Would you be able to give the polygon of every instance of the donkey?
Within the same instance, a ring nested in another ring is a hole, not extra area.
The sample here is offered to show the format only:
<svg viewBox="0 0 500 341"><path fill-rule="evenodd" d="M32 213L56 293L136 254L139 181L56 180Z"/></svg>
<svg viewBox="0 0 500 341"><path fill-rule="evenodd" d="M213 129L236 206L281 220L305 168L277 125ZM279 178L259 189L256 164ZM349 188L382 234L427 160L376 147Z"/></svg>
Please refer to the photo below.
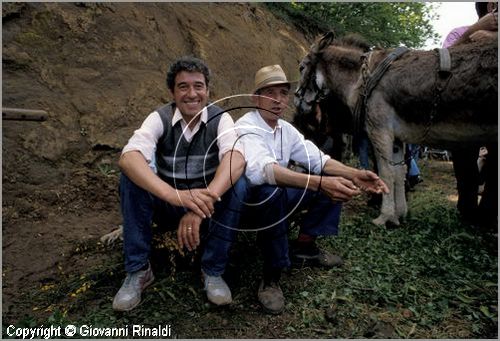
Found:
<svg viewBox="0 0 500 341"><path fill-rule="evenodd" d="M319 129L314 106L325 97L337 105L328 110L329 120L335 125L337 112L341 115L349 114L351 118L349 129L356 131L365 130L373 145L379 174L389 187L390 193L383 196L380 215L372 222L379 225L389 222L397 225L407 212L404 184L405 172L403 143L412 143L447 149L458 149L465 144L481 144L498 141L498 119L497 114L498 92L498 45L496 40L459 45L446 51L431 51L413 50L403 51L399 57L388 62L386 58L395 50L377 49L373 50L358 36L347 36L337 40L331 32L324 35L311 49L300 65L301 75L294 99L297 111L294 121L305 130L311 132ZM383 64L388 68L374 81L374 68ZM440 70L440 53L448 60L448 70Z"/></svg>

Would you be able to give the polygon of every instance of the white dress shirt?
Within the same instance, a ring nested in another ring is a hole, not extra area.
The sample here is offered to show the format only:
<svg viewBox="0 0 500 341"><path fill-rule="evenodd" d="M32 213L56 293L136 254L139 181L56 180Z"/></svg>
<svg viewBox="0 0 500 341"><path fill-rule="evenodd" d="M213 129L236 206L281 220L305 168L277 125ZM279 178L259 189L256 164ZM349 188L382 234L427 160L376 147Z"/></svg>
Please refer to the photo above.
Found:
<svg viewBox="0 0 500 341"><path fill-rule="evenodd" d="M318 147L308 140L291 124L281 119L278 120L277 128L273 129L264 121L258 111L252 111L247 113L236 122L236 126L240 140L243 144L247 164L246 169L246 175L252 185L271 184L276 184L272 170L272 164L276 163L283 167L287 167L290 160L297 162L314 174L319 174L330 156L320 151Z"/></svg>
<svg viewBox="0 0 500 341"><path fill-rule="evenodd" d="M147 162L151 164L154 159L154 155L157 143L164 131L163 123L158 112L154 111L146 118L139 129L135 131L133 135L129 140L126 146L122 149L122 154L132 151L139 151L145 158ZM218 135L217 140L217 145L219 149L219 160L221 160L224 154L232 149L238 151L244 155L243 148L238 140L233 120L228 113L222 113L217 130ZM172 128L179 120L181 125L185 139L190 142L199 129L202 122L207 123L208 117L208 113L205 106L198 121L192 130L187 126L189 122L185 122L178 108L176 108L172 119Z"/></svg>

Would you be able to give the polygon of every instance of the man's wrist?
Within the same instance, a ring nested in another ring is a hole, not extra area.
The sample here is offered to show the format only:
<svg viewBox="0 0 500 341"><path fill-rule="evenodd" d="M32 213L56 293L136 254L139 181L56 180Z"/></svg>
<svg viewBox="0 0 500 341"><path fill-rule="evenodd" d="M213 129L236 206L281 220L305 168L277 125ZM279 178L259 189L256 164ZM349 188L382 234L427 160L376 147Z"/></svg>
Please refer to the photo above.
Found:
<svg viewBox="0 0 500 341"><path fill-rule="evenodd" d="M309 183L309 189L315 191L319 192L321 189L321 184L323 175L319 174L321 175L314 175L310 176Z"/></svg>
<svg viewBox="0 0 500 341"><path fill-rule="evenodd" d="M215 189L209 185L208 187L207 185L207 190L212 193L216 194L217 198L221 198L221 196L225 193L221 193L222 191L223 190ZM213 203L214 203L218 200L214 199L213 198ZM234 185L233 183L230 185Z"/></svg>
<svg viewBox="0 0 500 341"><path fill-rule="evenodd" d="M166 186L162 192L160 198L162 200L171 204L175 201L178 195L177 191L173 188L169 186Z"/></svg>

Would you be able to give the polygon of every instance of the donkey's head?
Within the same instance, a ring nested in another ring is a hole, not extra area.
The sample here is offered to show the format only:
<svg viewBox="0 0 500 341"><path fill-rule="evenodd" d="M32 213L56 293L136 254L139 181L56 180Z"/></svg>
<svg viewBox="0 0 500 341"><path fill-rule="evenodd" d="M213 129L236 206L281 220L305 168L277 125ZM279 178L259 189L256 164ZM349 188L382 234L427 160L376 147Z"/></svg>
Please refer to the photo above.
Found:
<svg viewBox="0 0 500 341"><path fill-rule="evenodd" d="M336 103L335 108L327 108L329 117L332 112L349 112L347 101L349 89L358 81L362 60L361 56L371 48L359 35L350 35L335 40L333 32L328 32L317 43L313 45L310 51L300 64L300 71L301 75L295 95L294 102L297 110L294 120L301 130L309 130L311 134L319 131L321 121L316 110L316 104L328 97L330 103ZM338 121L334 117L331 121Z"/></svg>
<svg viewBox="0 0 500 341"><path fill-rule="evenodd" d="M319 100L327 95L328 91L323 73L317 69L321 56L321 51L332 43L334 38L334 32L328 32L315 44L312 46L311 50L301 62L299 67L300 73L300 78L297 89L295 93L294 103L299 114L310 114Z"/></svg>

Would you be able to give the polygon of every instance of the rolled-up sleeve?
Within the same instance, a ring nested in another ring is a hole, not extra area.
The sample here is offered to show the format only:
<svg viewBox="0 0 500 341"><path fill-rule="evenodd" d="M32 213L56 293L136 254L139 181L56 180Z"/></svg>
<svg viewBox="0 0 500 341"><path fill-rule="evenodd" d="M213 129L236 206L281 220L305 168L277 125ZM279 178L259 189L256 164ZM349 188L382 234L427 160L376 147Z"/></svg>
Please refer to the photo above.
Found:
<svg viewBox="0 0 500 341"><path fill-rule="evenodd" d="M449 32L444 41L442 47L444 48L448 48L455 44L464 34L468 29L470 27L466 26L462 26L460 27L454 28L453 30Z"/></svg>
<svg viewBox="0 0 500 341"><path fill-rule="evenodd" d="M133 136L129 140L127 144L122 150L122 154L132 151L140 151L149 164L153 159L156 145L164 130L162 121L157 111L155 111L146 118L139 129L135 130Z"/></svg>
<svg viewBox="0 0 500 341"><path fill-rule="evenodd" d="M239 141L235 125L233 120L228 113L223 113L219 122L218 128L218 132L217 143L219 150L219 160L221 160L225 153L232 150L240 152L243 155L245 155L243 147L241 141Z"/></svg>
<svg viewBox="0 0 500 341"><path fill-rule="evenodd" d="M275 183L274 179L268 179L268 175L266 171L266 165L274 163L277 163L276 157L271 149L265 144L266 135L271 133L251 125L242 124L236 124L239 138L244 148L245 152L246 167L245 174L252 185L260 185L268 183L270 184Z"/></svg>

